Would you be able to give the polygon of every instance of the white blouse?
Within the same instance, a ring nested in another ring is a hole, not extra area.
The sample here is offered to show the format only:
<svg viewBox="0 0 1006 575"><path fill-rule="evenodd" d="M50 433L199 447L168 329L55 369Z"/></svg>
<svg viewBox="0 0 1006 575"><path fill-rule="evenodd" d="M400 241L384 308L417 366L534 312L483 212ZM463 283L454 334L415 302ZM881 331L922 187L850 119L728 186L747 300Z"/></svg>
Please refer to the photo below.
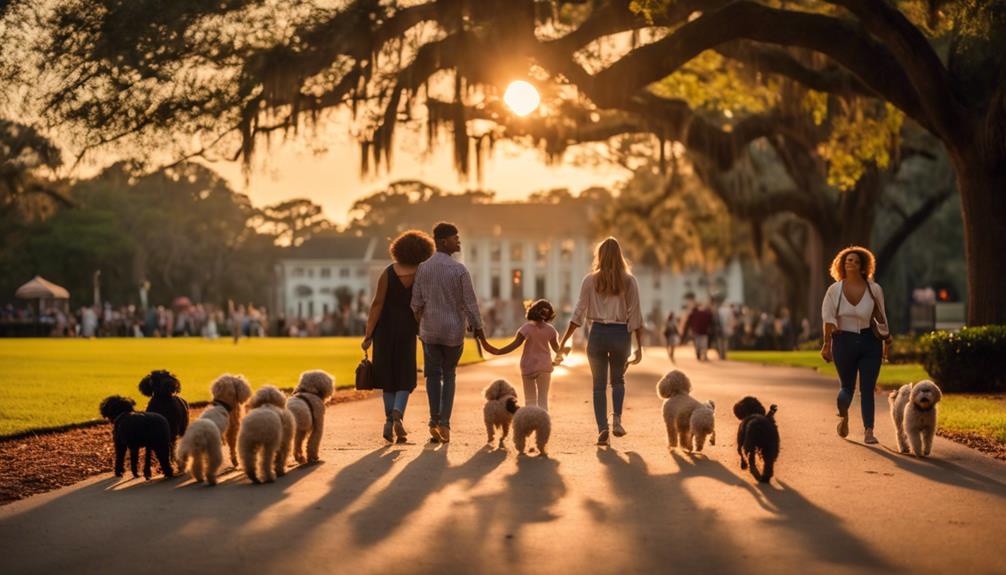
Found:
<svg viewBox="0 0 1006 575"><path fill-rule="evenodd" d="M828 288L822 304L822 318L825 325L829 324L836 325L839 330L858 333L863 330L871 327L871 322L874 306L874 300L870 293L871 289L875 296L883 317L887 318L882 287L871 281L860 302L856 305L852 305L844 294L842 280L834 283Z"/></svg>
<svg viewBox="0 0 1006 575"><path fill-rule="evenodd" d="M630 333L642 327L643 320L639 303L639 295L637 279L631 274L626 274L626 285L623 293L616 295L603 295L597 292L594 286L595 273L589 273L583 279L579 298L570 322L582 326L586 320L599 323L627 323L627 329Z"/></svg>

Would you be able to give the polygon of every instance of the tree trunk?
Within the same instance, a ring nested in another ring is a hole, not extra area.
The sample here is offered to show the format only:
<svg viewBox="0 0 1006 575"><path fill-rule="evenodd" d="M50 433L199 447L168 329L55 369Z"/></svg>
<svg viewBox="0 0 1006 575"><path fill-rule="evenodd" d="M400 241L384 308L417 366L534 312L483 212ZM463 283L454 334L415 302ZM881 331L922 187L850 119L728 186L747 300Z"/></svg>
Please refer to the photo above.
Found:
<svg viewBox="0 0 1006 575"><path fill-rule="evenodd" d="M970 149L971 154L952 154L961 196L968 278L967 324L973 326L995 324L1006 325L1006 158L997 158L993 160L974 160L978 153Z"/></svg>

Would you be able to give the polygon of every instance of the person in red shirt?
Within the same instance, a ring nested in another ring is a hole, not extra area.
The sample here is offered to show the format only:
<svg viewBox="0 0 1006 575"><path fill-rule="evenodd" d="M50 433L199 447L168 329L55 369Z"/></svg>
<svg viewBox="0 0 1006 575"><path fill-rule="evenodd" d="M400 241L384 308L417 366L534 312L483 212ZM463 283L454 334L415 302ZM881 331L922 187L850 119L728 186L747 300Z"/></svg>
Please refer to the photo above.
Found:
<svg viewBox="0 0 1006 575"><path fill-rule="evenodd" d="M705 305L700 303L692 311L689 315L686 321L686 330L691 333L694 341L697 359L701 361L707 361L707 357L709 342L709 337L713 322L712 312Z"/></svg>

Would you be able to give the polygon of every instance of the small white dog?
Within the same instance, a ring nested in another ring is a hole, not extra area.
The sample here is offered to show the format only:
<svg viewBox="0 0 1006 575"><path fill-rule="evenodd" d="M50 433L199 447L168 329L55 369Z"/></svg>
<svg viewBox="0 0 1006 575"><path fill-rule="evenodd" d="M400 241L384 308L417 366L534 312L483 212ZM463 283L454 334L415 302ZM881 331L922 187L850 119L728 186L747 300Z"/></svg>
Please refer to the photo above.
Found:
<svg viewBox="0 0 1006 575"><path fill-rule="evenodd" d="M524 454L526 442L532 432L535 433L536 446L540 457L547 457L546 448L551 432L551 422L549 412L537 406L528 405L516 409L512 420L514 444L519 454ZM516 401L509 405L516 407Z"/></svg>
<svg viewBox="0 0 1006 575"><path fill-rule="evenodd" d="M905 384L889 395L892 419L896 428L898 448L901 453L908 453L910 445L915 456L923 457L930 455L937 424L937 403L941 400L942 394L938 386L930 380L924 380L913 384Z"/></svg>
<svg viewBox="0 0 1006 575"><path fill-rule="evenodd" d="M694 445L694 451L701 452L703 448L706 440L708 437L710 445L715 445L715 406L714 401L710 400L696 408L692 413L689 420L689 432Z"/></svg>
<svg viewBox="0 0 1006 575"><path fill-rule="evenodd" d="M482 391L486 400L483 411L487 435L487 443L492 444L494 440L495 427L501 428L502 435L499 440L498 447L503 448L504 442L509 432L514 410L516 411L517 391L506 379L499 379L494 381ZM512 410L507 407L510 402L514 406Z"/></svg>
<svg viewBox="0 0 1006 575"><path fill-rule="evenodd" d="M294 457L298 463L315 462L319 461L319 450L324 428L325 410L325 402L334 392L334 378L329 374L319 369L302 373L292 396L286 401L286 407L293 415L295 422ZM307 445L305 454L305 440Z"/></svg>
<svg viewBox="0 0 1006 575"><path fill-rule="evenodd" d="M691 450L692 444L690 431L693 412L703 405L700 402L690 396L691 386L689 378L679 370L673 370L665 375L658 383L656 387L658 396L665 399L663 406L663 418L665 423L669 448L673 448L679 445L686 450Z"/></svg>
<svg viewBox="0 0 1006 575"><path fill-rule="evenodd" d="M249 404L251 409L244 419L238 439L240 463L253 483L273 482L276 477L285 475L287 459L290 453L294 430L294 417L286 407L286 397L279 389L270 385L265 385L256 391Z"/></svg>
<svg viewBox="0 0 1006 575"><path fill-rule="evenodd" d="M175 453L182 473L191 459L192 475L198 483L205 480L209 485L215 485L217 481L217 473L223 462L222 444L225 439L230 449L232 465L237 466L236 445L244 403L251 397L251 387L243 376L226 374L217 378L211 385L212 404L204 410L200 417L190 424L185 434L179 442Z"/></svg>

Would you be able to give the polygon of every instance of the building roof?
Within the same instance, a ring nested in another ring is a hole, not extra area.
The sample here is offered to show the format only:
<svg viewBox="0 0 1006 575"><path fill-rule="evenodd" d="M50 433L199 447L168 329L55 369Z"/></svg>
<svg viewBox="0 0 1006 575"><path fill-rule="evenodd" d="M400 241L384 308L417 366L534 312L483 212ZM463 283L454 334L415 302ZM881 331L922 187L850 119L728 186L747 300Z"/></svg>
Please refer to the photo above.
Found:
<svg viewBox="0 0 1006 575"><path fill-rule="evenodd" d="M425 205L413 204L401 212L402 229L413 228L428 230L438 221L449 221L458 226L462 233L471 236L481 236L496 235L510 237L579 237L591 235L591 206L588 202L572 200L556 204L522 202L518 203L470 203L437 201Z"/></svg>
<svg viewBox="0 0 1006 575"><path fill-rule="evenodd" d="M289 248L282 254L281 259L291 260L302 259L352 260L362 260L367 258L373 238L348 235L337 235L333 234L313 237L297 247Z"/></svg>

